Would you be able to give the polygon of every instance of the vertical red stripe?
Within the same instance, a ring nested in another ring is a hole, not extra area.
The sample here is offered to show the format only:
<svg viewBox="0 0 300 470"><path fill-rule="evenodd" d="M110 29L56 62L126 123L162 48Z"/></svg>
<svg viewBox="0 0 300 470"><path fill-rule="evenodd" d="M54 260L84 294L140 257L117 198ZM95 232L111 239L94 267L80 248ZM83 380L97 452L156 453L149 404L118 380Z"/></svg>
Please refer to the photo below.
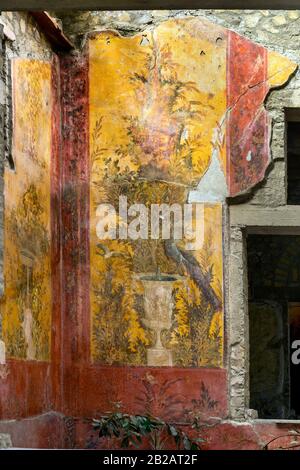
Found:
<svg viewBox="0 0 300 470"><path fill-rule="evenodd" d="M62 406L61 400L62 396L62 345L61 336L62 332L61 325L61 234L60 211L61 202L60 185L61 159L61 154L60 150L61 144L61 122L60 95L59 64L58 58L55 55L52 65L52 120L51 151L51 163L50 167L51 179L51 260L52 298L52 321L51 344L51 360L53 404L55 410L60 410Z"/></svg>
<svg viewBox="0 0 300 470"><path fill-rule="evenodd" d="M90 359L90 306L89 229L89 124L88 101L89 90L88 69L88 53L80 55L71 55L61 58L62 133L62 153L63 157L61 177L62 197L61 205L62 227L62 280L63 298L62 311L63 331L62 335L64 382L64 406L75 409L77 401L76 385L79 379L79 370L76 365L86 366Z"/></svg>
<svg viewBox="0 0 300 470"><path fill-rule="evenodd" d="M269 133L269 124L267 114L263 104L269 88L267 81L267 51L264 47L257 45L233 32L230 32L228 41L227 96L227 106L230 111L227 123L227 179L230 195L233 196L245 192L262 180L270 160L268 137Z"/></svg>

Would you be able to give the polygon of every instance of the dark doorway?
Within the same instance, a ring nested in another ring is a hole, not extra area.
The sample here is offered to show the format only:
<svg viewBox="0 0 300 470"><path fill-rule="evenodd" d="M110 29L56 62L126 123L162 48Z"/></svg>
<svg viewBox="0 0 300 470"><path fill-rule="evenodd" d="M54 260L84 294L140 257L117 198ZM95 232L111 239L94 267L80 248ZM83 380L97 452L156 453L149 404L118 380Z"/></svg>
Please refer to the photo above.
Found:
<svg viewBox="0 0 300 470"><path fill-rule="evenodd" d="M290 401L291 409L295 410L295 414L300 417L300 382L299 378L300 366L299 364L300 360L300 356L297 352L300 348L300 304L295 304L293 303L289 305L289 323L290 335L289 339L291 351L290 372ZM293 353L295 357L293 359Z"/></svg>
<svg viewBox="0 0 300 470"><path fill-rule="evenodd" d="M250 362L250 408L258 410L259 418L270 419L300 419L300 236L258 235L250 235L247 240L248 260L249 304ZM299 361L292 361L299 356Z"/></svg>

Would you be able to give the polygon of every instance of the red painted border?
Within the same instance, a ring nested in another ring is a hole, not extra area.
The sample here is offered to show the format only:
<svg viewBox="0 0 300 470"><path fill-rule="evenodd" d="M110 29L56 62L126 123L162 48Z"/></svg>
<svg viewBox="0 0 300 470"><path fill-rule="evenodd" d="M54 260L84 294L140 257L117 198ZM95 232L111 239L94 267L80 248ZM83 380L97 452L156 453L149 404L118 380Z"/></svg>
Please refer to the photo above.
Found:
<svg viewBox="0 0 300 470"><path fill-rule="evenodd" d="M68 406L69 401L77 400L76 382L80 381L76 364L87 365L90 361L90 287L89 224L89 117L88 106L89 80L88 53L64 56L60 58L61 74L62 126L62 146L63 162L60 181L62 193L61 206L62 238L62 291L63 299L61 312L63 325L62 339L63 355L62 361L64 370L63 397L63 406Z"/></svg>
<svg viewBox="0 0 300 470"><path fill-rule="evenodd" d="M268 59L268 52L265 48L254 43L231 31L228 37L227 100L227 105L229 112L227 123L227 180L230 196L234 196L248 191L263 179L270 160L269 140L270 126L267 113L264 107L264 101L269 89L267 81Z"/></svg>
<svg viewBox="0 0 300 470"><path fill-rule="evenodd" d="M52 406L51 369L51 365L47 362L10 359L5 366L1 366L0 393L0 415L1 419L18 419L43 413L50 410Z"/></svg>
<svg viewBox="0 0 300 470"><path fill-rule="evenodd" d="M142 414L149 412L155 416L174 421L186 421L192 417L186 412L191 411L195 413L202 412L206 415L222 417L227 417L227 373L226 369L202 368L180 368L164 367L166 368L101 366L94 365L82 366L72 366L69 371L68 378L73 394L66 405L65 411L67 415L86 417L100 415L114 408L114 403L121 402L123 406L123 410L129 413ZM208 410L208 402L202 402L203 386L205 387L211 400L216 402L212 408Z"/></svg>
<svg viewBox="0 0 300 470"><path fill-rule="evenodd" d="M61 200L60 175L61 169L61 122L60 89L59 64L58 58L54 56L52 67L52 136L51 145L52 149L51 168L51 269L52 301L51 363L51 373L53 393L53 405L55 410L60 410L62 406L61 400L62 396L62 346L61 297L62 288L61 285L61 216L60 212Z"/></svg>

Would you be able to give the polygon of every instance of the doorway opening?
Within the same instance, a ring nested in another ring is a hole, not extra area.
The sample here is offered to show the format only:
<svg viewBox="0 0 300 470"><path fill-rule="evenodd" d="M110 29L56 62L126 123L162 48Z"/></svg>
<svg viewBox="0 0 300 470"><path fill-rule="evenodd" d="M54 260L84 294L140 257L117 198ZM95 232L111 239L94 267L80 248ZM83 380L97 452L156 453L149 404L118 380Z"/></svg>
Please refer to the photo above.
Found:
<svg viewBox="0 0 300 470"><path fill-rule="evenodd" d="M300 236L266 235L248 235L247 243L248 263L249 307L250 370L250 408L258 411L258 417L264 419L300 419Z"/></svg>
<svg viewBox="0 0 300 470"><path fill-rule="evenodd" d="M290 205L300 205L300 114L299 109L290 109L286 111L286 134L287 166L287 203Z"/></svg>

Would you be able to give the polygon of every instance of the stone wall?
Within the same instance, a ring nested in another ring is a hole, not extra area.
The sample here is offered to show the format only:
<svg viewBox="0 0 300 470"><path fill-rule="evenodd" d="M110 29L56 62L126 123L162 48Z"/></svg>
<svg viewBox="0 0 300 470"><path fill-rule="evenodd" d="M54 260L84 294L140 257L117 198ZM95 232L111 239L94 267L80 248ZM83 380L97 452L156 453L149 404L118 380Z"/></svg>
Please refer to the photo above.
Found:
<svg viewBox="0 0 300 470"><path fill-rule="evenodd" d="M253 41L268 45L278 46L282 48L295 49L299 46L300 40L295 23L299 23L300 11L240 10L157 10L146 11L116 11L56 12L62 19L65 32L74 40L90 31L102 29L116 29L125 35L134 34L159 23L169 18L183 17L188 16L203 16L210 20L244 35Z"/></svg>
<svg viewBox="0 0 300 470"><path fill-rule="evenodd" d="M32 16L27 12L8 12L1 12L0 21L4 23L10 31L14 40L8 40L6 46L8 58L16 57L40 59L41 60L49 60L53 54L52 49L50 44Z"/></svg>

